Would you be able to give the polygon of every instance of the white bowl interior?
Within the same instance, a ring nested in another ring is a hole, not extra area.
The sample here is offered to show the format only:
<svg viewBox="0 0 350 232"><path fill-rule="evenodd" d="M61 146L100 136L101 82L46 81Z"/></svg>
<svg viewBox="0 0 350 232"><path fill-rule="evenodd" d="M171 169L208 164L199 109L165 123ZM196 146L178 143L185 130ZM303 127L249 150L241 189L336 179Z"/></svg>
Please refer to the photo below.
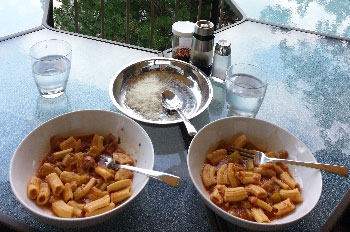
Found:
<svg viewBox="0 0 350 232"><path fill-rule="evenodd" d="M55 118L43 124L31 132L21 143L15 152L11 162L9 175L11 187L13 192L22 205L31 213L48 223L66 227L81 226L91 225L102 221L109 218L119 212L140 193L148 181L148 177L135 173L132 185L132 196L119 206L112 210L103 214L91 217L83 218L65 219L54 216L50 210L37 206L34 201L30 200L27 196L27 184L29 180L35 173L42 160L50 149L50 138L54 135L68 136L71 135L81 135L95 133L105 135L112 133L116 138L120 138L122 148L134 158L135 166L148 169L153 169L154 159L154 152L152 143L149 137L142 127L134 121L120 114L107 111L95 110L86 110L71 113Z"/></svg>
<svg viewBox="0 0 350 232"><path fill-rule="evenodd" d="M262 230L278 229L290 225L300 219L312 210L318 201L321 194L322 186L322 179L320 170L298 166L288 165L288 166L294 178L300 183L301 191L304 201L296 206L296 210L290 214L280 219L264 224L247 221L231 215L221 209L211 202L202 183L201 176L200 176L205 157L209 150L214 148L220 140L227 140L240 133L246 134L249 141L258 146L270 150L278 150L283 149L289 152L289 159L303 161L316 162L316 161L310 150L298 139L288 132L277 126L262 120L240 117L231 117L212 122L199 131L192 141L189 149L189 153L187 158L188 166L191 178L196 188L207 205L218 214L230 222L249 229Z"/></svg>

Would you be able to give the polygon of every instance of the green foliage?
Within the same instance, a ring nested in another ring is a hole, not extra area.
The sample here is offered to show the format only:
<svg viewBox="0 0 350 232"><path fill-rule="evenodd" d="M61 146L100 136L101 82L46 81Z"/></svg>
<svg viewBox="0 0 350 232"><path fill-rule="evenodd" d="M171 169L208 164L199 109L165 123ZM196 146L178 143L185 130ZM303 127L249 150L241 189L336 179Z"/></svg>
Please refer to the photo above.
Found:
<svg viewBox="0 0 350 232"><path fill-rule="evenodd" d="M150 47L151 17L151 0L130 0L129 31L129 41L127 41L126 36L127 12L126 14L127 4L127 0L104 0L104 35L106 39L127 43L143 47ZM175 0L154 0L154 12L152 48L158 50L165 50L171 47L171 27L174 22L175 12ZM78 3L78 27L79 33L96 37L102 37L101 30L101 0L80 0ZM61 3L60 7L54 7L54 14L55 28L75 32L75 25L74 0L56 0ZM197 22L198 0L181 0L179 3L176 21L188 21ZM211 0L203 0L201 19L210 19ZM229 13L226 22L234 22L235 17L230 10L225 10ZM224 8L228 9L227 4Z"/></svg>

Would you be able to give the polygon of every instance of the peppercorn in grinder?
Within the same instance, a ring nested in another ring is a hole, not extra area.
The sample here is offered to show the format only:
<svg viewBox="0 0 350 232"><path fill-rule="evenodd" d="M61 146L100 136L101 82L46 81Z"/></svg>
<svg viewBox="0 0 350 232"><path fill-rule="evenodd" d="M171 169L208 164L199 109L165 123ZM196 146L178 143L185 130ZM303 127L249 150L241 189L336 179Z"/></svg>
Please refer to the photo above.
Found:
<svg viewBox="0 0 350 232"><path fill-rule="evenodd" d="M205 20L200 20L196 22L193 35L192 42L190 57L190 63L194 65L200 69L208 76L210 76L212 68L213 57L214 35L214 25L212 22Z"/></svg>

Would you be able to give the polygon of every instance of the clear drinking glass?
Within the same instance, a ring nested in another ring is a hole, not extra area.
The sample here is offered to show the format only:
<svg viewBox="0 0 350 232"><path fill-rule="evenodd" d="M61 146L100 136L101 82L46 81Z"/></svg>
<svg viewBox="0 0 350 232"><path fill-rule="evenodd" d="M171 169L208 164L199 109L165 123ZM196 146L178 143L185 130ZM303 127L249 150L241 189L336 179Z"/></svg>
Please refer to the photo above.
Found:
<svg viewBox="0 0 350 232"><path fill-rule="evenodd" d="M71 67L72 51L71 45L67 41L53 39L39 42L34 45L30 48L30 55L32 63L32 70L35 82L41 95L46 98L55 98L63 94L66 88L67 83Z"/></svg>
<svg viewBox="0 0 350 232"><path fill-rule="evenodd" d="M249 64L233 64L227 69L226 74L226 99L228 106L228 116L238 116L255 117L259 110L264 98L267 86L267 80L268 76L266 72L259 67L255 65Z"/></svg>

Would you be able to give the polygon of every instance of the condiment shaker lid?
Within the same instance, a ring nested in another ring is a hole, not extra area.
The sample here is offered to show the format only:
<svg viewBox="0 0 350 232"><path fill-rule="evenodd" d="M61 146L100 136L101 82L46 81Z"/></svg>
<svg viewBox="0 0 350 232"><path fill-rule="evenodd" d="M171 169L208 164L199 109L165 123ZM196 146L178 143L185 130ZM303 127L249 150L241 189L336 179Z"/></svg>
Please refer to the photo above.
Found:
<svg viewBox="0 0 350 232"><path fill-rule="evenodd" d="M196 34L200 36L213 36L214 30L214 24L212 22L205 20L200 20L196 22L194 31L195 33Z"/></svg>
<svg viewBox="0 0 350 232"><path fill-rule="evenodd" d="M196 24L188 21L179 21L174 23L173 22L172 29L172 33L177 36L187 38L191 38L193 35L195 25Z"/></svg>
<svg viewBox="0 0 350 232"><path fill-rule="evenodd" d="M217 54L221 56L229 56L231 53L231 43L229 41L225 40L220 40L216 43L215 48L215 54Z"/></svg>

